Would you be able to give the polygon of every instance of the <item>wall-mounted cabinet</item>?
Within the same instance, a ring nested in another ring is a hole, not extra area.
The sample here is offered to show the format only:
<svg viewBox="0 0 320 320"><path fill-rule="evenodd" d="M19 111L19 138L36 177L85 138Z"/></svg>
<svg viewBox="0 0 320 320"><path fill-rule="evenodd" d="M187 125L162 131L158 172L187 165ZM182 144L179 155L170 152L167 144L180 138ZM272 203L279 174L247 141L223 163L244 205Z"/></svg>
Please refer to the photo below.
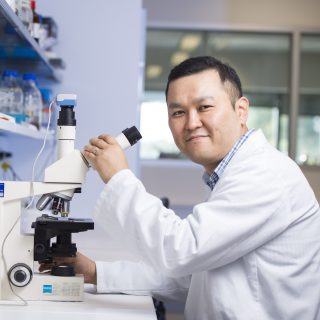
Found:
<svg viewBox="0 0 320 320"><path fill-rule="evenodd" d="M5 70L16 70L19 75L26 73L32 73L36 75L39 87L44 87L50 91L54 86L62 81L62 70L57 68L51 63L46 53L30 34L26 27L5 0L0 0L0 74ZM4 169L2 173L3 179L13 179L17 178L26 180L30 179L33 162L40 148L46 133L45 128L38 129L34 126L29 125L25 123L16 123L0 118L0 152L2 156L1 160L10 163L10 167L16 171L17 175L11 177L10 173L6 173ZM38 165L36 179L39 179L45 165L52 160L55 154L55 145L54 132L50 131L47 137L48 142ZM10 160L7 159L9 154Z"/></svg>
<svg viewBox="0 0 320 320"><path fill-rule="evenodd" d="M61 73L50 64L50 62L45 53L31 36L26 28L6 2L5 0L0 0L0 69L11 68L17 69L20 73L31 72L36 73L39 78L41 78L52 81L60 81L62 77Z"/></svg>
<svg viewBox="0 0 320 320"><path fill-rule="evenodd" d="M5 0L0 0L0 72L6 69L12 69L17 70L19 74L28 73L35 73L40 83L42 82L49 86L62 81L62 75L61 71L53 66L44 51L30 34L18 16L13 11ZM45 132L28 126L14 123L0 119L0 134L10 138L12 135L16 137L22 136L27 138L36 139L43 139Z"/></svg>

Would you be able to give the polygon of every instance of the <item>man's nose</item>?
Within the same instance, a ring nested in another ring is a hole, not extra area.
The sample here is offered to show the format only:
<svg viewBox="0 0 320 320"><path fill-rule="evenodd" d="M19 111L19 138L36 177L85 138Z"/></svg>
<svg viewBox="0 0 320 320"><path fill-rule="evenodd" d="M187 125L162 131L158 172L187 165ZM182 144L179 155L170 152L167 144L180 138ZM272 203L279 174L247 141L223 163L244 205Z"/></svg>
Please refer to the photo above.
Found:
<svg viewBox="0 0 320 320"><path fill-rule="evenodd" d="M189 130L194 130L196 128L200 127L202 124L201 119L198 113L199 112L193 111L191 112L189 112L187 119L186 128Z"/></svg>

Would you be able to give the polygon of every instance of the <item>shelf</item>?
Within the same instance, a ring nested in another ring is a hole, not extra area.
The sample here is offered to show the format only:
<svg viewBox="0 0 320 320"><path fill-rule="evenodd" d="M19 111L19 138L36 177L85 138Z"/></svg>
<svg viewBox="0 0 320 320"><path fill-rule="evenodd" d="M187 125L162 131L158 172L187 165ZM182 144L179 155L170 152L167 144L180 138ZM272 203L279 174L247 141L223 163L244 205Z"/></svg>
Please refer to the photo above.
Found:
<svg viewBox="0 0 320 320"><path fill-rule="evenodd" d="M0 119L0 135L9 136L14 136L19 135L17 136L24 137L34 139L40 139L40 140L44 139L45 135L45 130L40 131L35 128L28 127L24 125L15 123L5 120ZM50 140L54 138L54 132L49 132L47 139Z"/></svg>
<svg viewBox="0 0 320 320"><path fill-rule="evenodd" d="M20 73L31 72L36 73L38 77L53 80L58 82L62 80L62 74L51 65L43 50L39 46L37 42L33 39L23 24L10 7L5 0L0 0L0 66L2 69L7 68L16 68Z"/></svg>

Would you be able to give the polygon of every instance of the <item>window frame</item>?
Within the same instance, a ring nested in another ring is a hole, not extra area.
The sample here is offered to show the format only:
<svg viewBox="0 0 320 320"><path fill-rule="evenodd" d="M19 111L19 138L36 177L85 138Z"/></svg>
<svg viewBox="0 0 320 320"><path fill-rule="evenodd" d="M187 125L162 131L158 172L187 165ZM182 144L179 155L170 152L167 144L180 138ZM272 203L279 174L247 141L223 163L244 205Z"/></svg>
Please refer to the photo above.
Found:
<svg viewBox="0 0 320 320"><path fill-rule="evenodd" d="M164 25L155 23L146 25L148 30L177 31L184 31L195 32L200 31L209 33L212 32L255 33L261 34L262 33L286 34L290 35L291 47L290 75L289 94L289 103L288 148L288 156L296 162L298 140L297 133L299 113L300 87L301 47L301 41L302 35L320 35L320 29L314 28L264 28L252 26L251 27L235 26L214 25L210 26L194 26L178 24L172 24ZM319 169L320 165L315 165L303 164L302 167L315 167ZM142 161L164 161L164 159L150 160L146 160L142 159ZM183 162L186 160L178 160Z"/></svg>

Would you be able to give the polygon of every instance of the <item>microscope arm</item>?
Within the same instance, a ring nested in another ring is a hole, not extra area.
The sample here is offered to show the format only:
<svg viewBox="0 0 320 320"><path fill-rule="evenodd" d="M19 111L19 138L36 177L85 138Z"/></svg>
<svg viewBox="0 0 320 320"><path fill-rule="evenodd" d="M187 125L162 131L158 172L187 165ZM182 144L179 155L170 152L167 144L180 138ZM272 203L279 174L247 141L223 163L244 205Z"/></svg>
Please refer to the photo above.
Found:
<svg viewBox="0 0 320 320"><path fill-rule="evenodd" d="M33 195L38 196L36 195L41 195L45 193L49 193L62 192L75 189L81 187L81 184L75 183L50 183L38 182L16 181L6 181L5 183L4 192L3 203L10 202L16 200L20 200L24 198L27 198Z"/></svg>
<svg viewBox="0 0 320 320"><path fill-rule="evenodd" d="M62 158L58 160L51 165L45 169L44 182L49 183L53 182L60 183L77 183L81 184L85 182L85 178L89 168L82 155L79 150L74 150L69 153Z"/></svg>

